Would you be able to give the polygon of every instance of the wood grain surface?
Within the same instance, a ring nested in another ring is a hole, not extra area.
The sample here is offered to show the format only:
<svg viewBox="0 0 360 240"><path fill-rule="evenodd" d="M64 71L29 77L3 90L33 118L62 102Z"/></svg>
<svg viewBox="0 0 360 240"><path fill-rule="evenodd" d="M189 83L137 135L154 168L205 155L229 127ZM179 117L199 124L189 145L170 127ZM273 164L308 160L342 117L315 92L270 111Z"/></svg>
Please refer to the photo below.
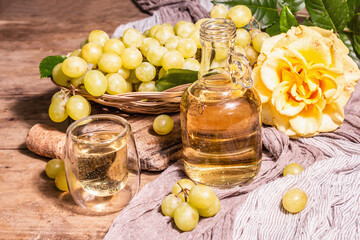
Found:
<svg viewBox="0 0 360 240"><path fill-rule="evenodd" d="M104 236L117 214L103 215L90 215L77 206L68 193L64 193L56 189L54 180L48 178L44 171L46 163L49 159L38 156L29 151L24 144L27 132L35 123L42 123L54 126L60 130L64 131L70 122L52 123L48 116L47 111L51 97L58 89L50 83L49 79L40 79L38 65L42 58L49 55L65 54L77 48L81 42L85 39L91 30L101 29L111 34L118 25L143 18L149 16L144 13L140 12L130 0L75 1L69 0L56 1L52 0L0 0L0 142L0 239L100 239ZM143 172L141 186L157 177L159 173ZM103 109L95 104L94 111L112 113L114 109Z"/></svg>

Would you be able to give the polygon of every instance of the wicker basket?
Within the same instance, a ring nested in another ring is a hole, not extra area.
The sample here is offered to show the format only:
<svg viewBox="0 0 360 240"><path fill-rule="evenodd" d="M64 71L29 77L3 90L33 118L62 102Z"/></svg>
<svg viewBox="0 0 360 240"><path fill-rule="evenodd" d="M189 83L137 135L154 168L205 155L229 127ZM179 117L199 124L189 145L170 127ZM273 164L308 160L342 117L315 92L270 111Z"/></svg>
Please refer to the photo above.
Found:
<svg viewBox="0 0 360 240"><path fill-rule="evenodd" d="M95 97L91 95L86 91L78 88L74 89L66 88L55 83L55 82L53 83L62 89L69 90L82 96L89 100L96 102L103 105L117 108L125 112L131 113L152 114L156 114L178 112L180 109L180 102L182 95L184 91L190 84L186 84L174 87L165 91L161 92L132 92L115 95L104 94L99 97Z"/></svg>

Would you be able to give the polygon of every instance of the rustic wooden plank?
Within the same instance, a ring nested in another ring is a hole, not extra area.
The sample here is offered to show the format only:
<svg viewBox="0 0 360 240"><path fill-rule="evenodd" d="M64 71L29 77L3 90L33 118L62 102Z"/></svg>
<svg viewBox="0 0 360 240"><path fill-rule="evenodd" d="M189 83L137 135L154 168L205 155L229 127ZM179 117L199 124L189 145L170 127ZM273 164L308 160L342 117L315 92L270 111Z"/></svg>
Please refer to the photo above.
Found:
<svg viewBox="0 0 360 240"><path fill-rule="evenodd" d="M12 150L1 150L0 153L0 191L0 201L1 205L0 212L1 217L0 222L0 239L99 239L103 237L118 213L106 215L92 215L86 212L73 201L69 193L64 193L58 190L55 185L54 180L48 178L44 171L47 159L41 158L26 150L22 151ZM143 172L141 176L141 187L153 180L159 175L154 173Z"/></svg>
<svg viewBox="0 0 360 240"><path fill-rule="evenodd" d="M93 29L101 29L108 32L110 36L118 25L143 18L149 16L144 13L140 12L130 0L126 0L116 1L112 0L96 1L51 1L37 0L35 1L18 0L14 1L2 1L0 5L0 56L0 70L1 74L0 81L0 95L7 94L35 94L54 89L54 87L47 78L40 80L38 68L41 59L49 55L63 55L78 48L80 44L88 35Z"/></svg>

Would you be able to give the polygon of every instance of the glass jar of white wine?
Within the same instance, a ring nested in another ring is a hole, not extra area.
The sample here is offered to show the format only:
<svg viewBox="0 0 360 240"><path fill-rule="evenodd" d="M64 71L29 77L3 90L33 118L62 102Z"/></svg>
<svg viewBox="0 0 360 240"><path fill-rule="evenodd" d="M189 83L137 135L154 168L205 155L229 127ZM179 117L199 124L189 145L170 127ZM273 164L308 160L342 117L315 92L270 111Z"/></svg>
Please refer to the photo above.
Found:
<svg viewBox="0 0 360 240"><path fill-rule="evenodd" d="M236 33L236 27L230 19L211 19L201 24L200 39L202 46L202 53L201 66L199 71L198 80L188 87L182 98L180 112L185 172L193 181L211 186L222 188L244 185L252 181L259 171L262 158L261 125L261 103L258 93L252 88L253 82L251 78L251 68L246 58L242 54L234 52L234 45Z"/></svg>

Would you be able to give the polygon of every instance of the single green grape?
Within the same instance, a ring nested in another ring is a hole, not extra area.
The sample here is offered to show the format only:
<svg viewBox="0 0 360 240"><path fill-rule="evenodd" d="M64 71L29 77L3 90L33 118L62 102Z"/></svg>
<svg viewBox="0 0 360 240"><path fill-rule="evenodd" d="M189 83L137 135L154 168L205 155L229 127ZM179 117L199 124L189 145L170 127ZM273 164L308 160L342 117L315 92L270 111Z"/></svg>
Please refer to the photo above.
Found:
<svg viewBox="0 0 360 240"><path fill-rule="evenodd" d="M197 185L196 185L191 189L189 194L188 201L189 202L194 206L199 209L206 209L210 207L214 202L216 198L217 197L212 189L205 185L199 184Z"/></svg>
<svg viewBox="0 0 360 240"><path fill-rule="evenodd" d="M252 15L251 11L247 6L243 5L236 5L229 10L228 15L230 19L234 22L237 28L243 27L249 23L252 17Z"/></svg>
<svg viewBox="0 0 360 240"><path fill-rule="evenodd" d="M154 79L156 75L156 69L151 63L147 62L142 62L135 70L135 74L137 78L138 79L143 82L148 82Z"/></svg>
<svg viewBox="0 0 360 240"><path fill-rule="evenodd" d="M161 66L162 62L163 55L168 51L167 48L166 48L162 46L156 46L157 45L150 47L150 48L147 53L147 58L150 63L156 66Z"/></svg>
<svg viewBox="0 0 360 240"><path fill-rule="evenodd" d="M81 49L77 49L73 51L70 55L70 56L74 56L81 57Z"/></svg>
<svg viewBox="0 0 360 240"><path fill-rule="evenodd" d="M84 84L84 82L85 74L80 77L71 79L70 84L71 82L72 86L76 88L76 87L80 87L79 86Z"/></svg>
<svg viewBox="0 0 360 240"><path fill-rule="evenodd" d="M251 65L254 65L257 60L259 53L253 48L255 47L249 46L245 46L244 49L246 58L248 59Z"/></svg>
<svg viewBox="0 0 360 240"><path fill-rule="evenodd" d="M124 79L128 79L130 75L130 70L124 67L122 67L118 70L117 74L118 72Z"/></svg>
<svg viewBox="0 0 360 240"><path fill-rule="evenodd" d="M251 37L249 33L246 29L240 28L236 30L236 39L235 44L239 46L244 47L250 44L251 42Z"/></svg>
<svg viewBox="0 0 360 240"><path fill-rule="evenodd" d="M144 31L143 34L145 37L149 37L150 29L148 29Z"/></svg>
<svg viewBox="0 0 360 240"><path fill-rule="evenodd" d="M137 90L139 92L154 92L158 91L156 89L155 83L154 81L151 81L147 82L142 82L139 86Z"/></svg>
<svg viewBox="0 0 360 240"><path fill-rule="evenodd" d="M97 70L92 70L88 72L87 72L84 79L84 85L86 90L93 96L99 96L103 95L106 91L107 87L107 81L104 75L101 71Z"/></svg>
<svg viewBox="0 0 360 240"><path fill-rule="evenodd" d="M157 30L155 33L155 37L159 42L161 45L165 45L166 42L170 37L175 35L174 32L172 25L171 27L167 25L162 24Z"/></svg>
<svg viewBox="0 0 360 240"><path fill-rule="evenodd" d="M68 187L67 183L66 174L64 170L63 170L59 172L55 178L55 184L58 189L62 191L66 191L65 192L69 190Z"/></svg>
<svg viewBox="0 0 360 240"><path fill-rule="evenodd" d="M62 63L59 63L53 68L52 73L52 78L56 84L63 86L68 86L68 82L69 82L71 78L63 73L62 68Z"/></svg>
<svg viewBox="0 0 360 240"><path fill-rule="evenodd" d="M111 73L106 75L107 83L107 92L112 95L124 93L128 92L128 85L125 79L118 73Z"/></svg>
<svg viewBox="0 0 360 240"><path fill-rule="evenodd" d="M69 98L68 94L64 91L61 91L61 90L57 92L52 96L51 103L53 103L55 101L60 101L64 103L62 104L66 104L66 103Z"/></svg>
<svg viewBox="0 0 360 240"><path fill-rule="evenodd" d="M115 53L120 56L123 52L125 50L125 46L122 41L118 40L120 39L112 38L114 39L108 39L110 40L106 41L104 46L103 49L104 52L110 52Z"/></svg>
<svg viewBox="0 0 360 240"><path fill-rule="evenodd" d="M154 38L148 37L146 38L144 38L142 43L140 47L140 49L141 53L145 56L147 56L147 53L152 46L160 46L160 44L158 40Z"/></svg>
<svg viewBox="0 0 360 240"><path fill-rule="evenodd" d="M141 81L136 77L135 70L131 70L130 73L130 74L127 80L129 82L135 84L141 83Z"/></svg>
<svg viewBox="0 0 360 240"><path fill-rule="evenodd" d="M284 169L283 172L283 176L286 176L288 174L294 175L298 175L304 170L302 166L300 164L296 163L292 163L288 164Z"/></svg>
<svg viewBox="0 0 360 240"><path fill-rule="evenodd" d="M287 191L283 197L282 202L283 206L288 212L293 213L297 213L301 211L306 207L308 199L306 194L303 190L298 188L294 188Z"/></svg>
<svg viewBox="0 0 360 240"><path fill-rule="evenodd" d="M141 52L137 48L133 47L128 47L130 48L126 48L121 56L122 62L124 67L128 69L134 69L139 66L142 62L143 58Z"/></svg>
<svg viewBox="0 0 360 240"><path fill-rule="evenodd" d="M98 66L101 71L109 73L114 73L118 71L122 66L122 60L120 56L115 53L111 52L106 52L108 53L103 53L98 62Z"/></svg>
<svg viewBox="0 0 360 240"><path fill-rule="evenodd" d="M193 23L186 21L181 21L177 22L174 28L175 34L183 38L187 38L195 29L195 25Z"/></svg>
<svg viewBox="0 0 360 240"><path fill-rule="evenodd" d="M199 71L200 67L200 65L199 61L193 58L190 58L185 60L183 65L183 69L186 69L195 71Z"/></svg>
<svg viewBox="0 0 360 240"><path fill-rule="evenodd" d="M181 199L184 203L186 201L184 192L186 192L186 195L188 195L190 191L195 185L195 184L192 180L188 179L179 179L174 185L172 189L172 193L176 195L181 198Z"/></svg>
<svg viewBox="0 0 360 240"><path fill-rule="evenodd" d="M142 35L139 31L134 28L129 28L125 30L123 34L122 40L126 47L133 47L138 48L141 46L142 40Z"/></svg>
<svg viewBox="0 0 360 240"><path fill-rule="evenodd" d="M197 51L197 47L196 43L193 39L189 38L183 38L185 39L181 39L176 49L177 50L182 54L184 58L190 58L194 56Z"/></svg>
<svg viewBox="0 0 360 240"><path fill-rule="evenodd" d="M66 58L63 62L61 66L61 69L63 73L67 76L72 78L76 78L82 76L87 70L87 64L85 60L79 57L73 56L72 57Z"/></svg>
<svg viewBox="0 0 360 240"><path fill-rule="evenodd" d="M63 122L68 116L68 114L65 107L66 103L67 102L58 101L54 101L50 104L49 108L48 113L51 120L55 122Z"/></svg>
<svg viewBox="0 0 360 240"><path fill-rule="evenodd" d="M249 30L249 33L251 37L252 40L257 34L261 33L261 30L257 28L256 28Z"/></svg>
<svg viewBox="0 0 360 240"><path fill-rule="evenodd" d="M199 19L195 24L195 27L199 29L200 29L202 23L208 20L210 20L210 18L201 18L203 19Z"/></svg>
<svg viewBox="0 0 360 240"><path fill-rule="evenodd" d="M65 170L65 166L63 161L60 159L52 159L47 163L45 167L45 171L48 177L52 179L56 179L55 178L60 171L64 171Z"/></svg>
<svg viewBox="0 0 360 240"><path fill-rule="evenodd" d="M263 44L266 39L270 38L269 34L268 34L264 32L258 34L253 38L252 43L254 48L259 54L261 51L261 49Z"/></svg>
<svg viewBox="0 0 360 240"><path fill-rule="evenodd" d="M161 205L161 208L162 212L165 216L174 217L174 212L177 207L182 203L182 200L180 198L173 194L169 194L169 195L165 197Z"/></svg>
<svg viewBox="0 0 360 240"><path fill-rule="evenodd" d="M91 107L88 101L83 97L79 95L75 95L70 97L66 104L66 110L70 117L74 120L76 120L89 116L91 112Z"/></svg>
<svg viewBox="0 0 360 240"><path fill-rule="evenodd" d="M228 10L226 6L222 4L217 4L213 6L210 12L211 19L212 18L227 18L229 10L228 12Z"/></svg>
<svg viewBox="0 0 360 240"><path fill-rule="evenodd" d="M160 135L165 135L169 134L172 130L174 125L172 118L170 116L163 114L156 117L153 122L153 128L156 133Z"/></svg>
<svg viewBox="0 0 360 240"><path fill-rule="evenodd" d="M161 25L155 25L151 27L149 31L149 36L147 37L155 38L155 34L158 29L158 27L159 29Z"/></svg>
<svg viewBox="0 0 360 240"><path fill-rule="evenodd" d="M221 205L220 201L218 197L217 196L214 202L209 208L205 209L198 209L199 213L200 216L205 217L211 217L216 215L219 211L221 207Z"/></svg>
<svg viewBox="0 0 360 240"><path fill-rule="evenodd" d="M190 38L195 41L197 48L200 49L202 47L200 41L200 29L196 28L189 36L189 38Z"/></svg>
<svg viewBox="0 0 360 240"><path fill-rule="evenodd" d="M165 46L168 50L175 50L177 46L181 39L181 37L177 36L172 36L166 41Z"/></svg>
<svg viewBox="0 0 360 240"><path fill-rule="evenodd" d="M88 42L93 42L98 44L102 46L104 46L104 45L109 38L108 34L105 32L101 30L94 30L92 31L91 31L88 37Z"/></svg>
<svg viewBox="0 0 360 240"><path fill-rule="evenodd" d="M180 69L183 67L184 63L184 58L180 52L176 50L169 50L163 55L162 62L162 66L166 71L170 69L176 68Z"/></svg>
<svg viewBox="0 0 360 240"><path fill-rule="evenodd" d="M190 204L186 202L182 202L175 210L174 215L174 220L176 225L180 230L185 231L189 231L193 230L196 226L199 220L199 215L198 211L195 207Z"/></svg>
<svg viewBox="0 0 360 240"><path fill-rule="evenodd" d="M103 49L101 45L100 45L96 43L92 42L84 45L81 51L81 57L88 63L96 64L103 53Z"/></svg>

